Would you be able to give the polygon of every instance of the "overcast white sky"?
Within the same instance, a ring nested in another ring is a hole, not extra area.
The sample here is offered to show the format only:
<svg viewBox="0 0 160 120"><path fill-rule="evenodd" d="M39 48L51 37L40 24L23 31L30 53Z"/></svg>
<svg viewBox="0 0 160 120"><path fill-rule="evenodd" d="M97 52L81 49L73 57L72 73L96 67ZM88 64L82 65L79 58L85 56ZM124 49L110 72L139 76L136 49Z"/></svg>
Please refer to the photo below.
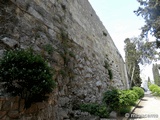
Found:
<svg viewBox="0 0 160 120"><path fill-rule="evenodd" d="M124 40L127 38L136 37L140 34L141 30L140 29L144 24L144 19L140 17L137 17L133 11L138 9L139 5L140 4L136 1L138 0L89 0L89 1L93 8L96 12L99 17L111 36L115 44L119 50L123 58L125 57L124 48ZM150 76L152 80L152 67L150 66L146 66L143 70L142 74L141 72L142 77L145 77L142 79L147 79L149 75Z"/></svg>

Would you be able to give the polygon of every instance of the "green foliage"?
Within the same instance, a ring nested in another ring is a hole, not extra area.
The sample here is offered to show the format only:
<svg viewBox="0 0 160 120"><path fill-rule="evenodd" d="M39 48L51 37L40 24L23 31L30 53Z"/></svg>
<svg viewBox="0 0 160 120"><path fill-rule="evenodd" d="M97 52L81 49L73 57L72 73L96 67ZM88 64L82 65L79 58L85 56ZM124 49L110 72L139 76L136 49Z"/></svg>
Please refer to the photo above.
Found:
<svg viewBox="0 0 160 120"><path fill-rule="evenodd" d="M144 97L144 90L142 88L138 87L134 87L132 88L134 92L135 91L137 94L139 99L140 98Z"/></svg>
<svg viewBox="0 0 160 120"><path fill-rule="evenodd" d="M121 115L125 115L125 114L130 112L131 110L131 106L127 106L125 107L121 107L119 111L119 112Z"/></svg>
<svg viewBox="0 0 160 120"><path fill-rule="evenodd" d="M69 56L75 58L75 54L71 51L69 51Z"/></svg>
<svg viewBox="0 0 160 120"><path fill-rule="evenodd" d="M136 45L134 39L132 39L126 38L128 39L124 39L126 40L124 41L126 45L125 46L125 57L126 65L128 70L128 74L131 79L130 83L130 87L135 86L139 86L141 85L141 81L142 81L140 77L140 69L138 63L139 65L140 59L140 55L136 48Z"/></svg>
<svg viewBox="0 0 160 120"><path fill-rule="evenodd" d="M160 85L160 78L159 75L160 77L159 70L159 65L157 64L153 64L152 70L154 79L154 83L157 85Z"/></svg>
<svg viewBox="0 0 160 120"><path fill-rule="evenodd" d="M120 113L124 113L126 110L127 112L128 113L132 105L133 107L136 103L136 102L139 98L138 94L139 92L138 93L135 91L140 91L141 94L141 91L142 93L141 88L137 87L135 87L135 90L120 90L112 89L114 90L109 90L104 93L103 101L108 107L110 112L111 111L115 110ZM143 92L144 94L144 91Z"/></svg>
<svg viewBox="0 0 160 120"><path fill-rule="evenodd" d="M138 0L139 4L140 2L140 8L139 6L138 10L134 11L138 17L140 14L144 19L146 24L142 27L142 32L141 36L143 37L147 37L148 36L148 32L150 32L153 36L157 38L157 46L160 46L159 42L160 36L160 21L159 23L160 17L159 18L160 14L160 1L158 0Z"/></svg>
<svg viewBox="0 0 160 120"><path fill-rule="evenodd" d="M5 4L9 3L9 0L2 0L0 1L4 4L5 2Z"/></svg>
<svg viewBox="0 0 160 120"><path fill-rule="evenodd" d="M109 90L104 93L103 100L102 101L106 104L108 105L109 109L116 110L117 110L118 107L119 109L119 91L116 89L112 89L114 90Z"/></svg>
<svg viewBox="0 0 160 120"><path fill-rule="evenodd" d="M53 73L51 69L48 65L48 64L40 55L34 54L33 50L26 50L18 49L14 50L6 51L3 58L0 61L0 68L1 66L0 73L0 81L6 82L5 83L4 87L7 89L7 93L8 92L15 96L20 96L25 99L25 108L26 108L30 107L31 103L44 100L46 98L46 94L52 92L53 88L55 87L55 83L53 79L52 80Z"/></svg>
<svg viewBox="0 0 160 120"><path fill-rule="evenodd" d="M64 77L65 77L69 74L66 73L68 72L64 70L60 70L60 74Z"/></svg>
<svg viewBox="0 0 160 120"><path fill-rule="evenodd" d="M102 103L102 105L94 103L89 103L87 104L82 104L80 105L80 109L83 111L89 112L91 114L99 116L103 118L105 118L109 117L108 107L107 109L106 105L103 105Z"/></svg>
<svg viewBox="0 0 160 120"><path fill-rule="evenodd" d="M153 91L154 88L158 88L158 85L154 84L151 84L149 87L150 91Z"/></svg>
<svg viewBox="0 0 160 120"><path fill-rule="evenodd" d="M155 61L159 59L159 52L158 52L156 48L155 50L155 44L156 46L155 42L149 42L144 39L140 37L135 37L131 38L127 38L125 41L125 49L126 61L127 63L130 62L129 64L131 63L130 61L134 61L134 60L139 63L143 65L144 64L148 63L149 64L153 61ZM133 48L135 52L131 51ZM127 60L128 58L129 60L128 62ZM136 47L133 47L134 46ZM128 67L128 64L127 65Z"/></svg>
<svg viewBox="0 0 160 120"><path fill-rule="evenodd" d="M114 79L113 78L113 74L111 68L110 70L109 68L108 73L110 80Z"/></svg>
<svg viewBox="0 0 160 120"><path fill-rule="evenodd" d="M48 52L48 54L52 54L54 50L54 49L51 44L48 44L44 45L45 52L46 50Z"/></svg>
<svg viewBox="0 0 160 120"><path fill-rule="evenodd" d="M122 114L129 113L131 109L131 106L134 106L139 97L138 94L142 92L140 87L135 87L134 90L118 90L116 89L108 90L105 92L102 100L103 104L99 105L101 104L91 103L86 104L82 104L78 107L83 111L86 111L92 114L102 117L108 117L110 112L114 110L116 111L120 114Z"/></svg>
<svg viewBox="0 0 160 120"><path fill-rule="evenodd" d="M149 87L149 88L153 95L158 96L160 96L160 87L159 86L155 84L151 84Z"/></svg>
<svg viewBox="0 0 160 120"><path fill-rule="evenodd" d="M121 91L120 92L119 98L120 106L125 107L123 106L127 106L134 105L137 100L138 100L138 96L136 92L132 90L123 90Z"/></svg>

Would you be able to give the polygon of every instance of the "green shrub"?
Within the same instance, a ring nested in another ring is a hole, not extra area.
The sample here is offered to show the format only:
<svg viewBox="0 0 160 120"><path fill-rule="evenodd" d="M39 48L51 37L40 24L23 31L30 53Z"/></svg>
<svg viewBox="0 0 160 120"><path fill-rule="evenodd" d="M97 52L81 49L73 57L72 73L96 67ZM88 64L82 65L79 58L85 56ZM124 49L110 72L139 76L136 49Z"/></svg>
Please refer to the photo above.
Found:
<svg viewBox="0 0 160 120"><path fill-rule="evenodd" d="M110 112L111 111L115 110L120 113L122 112L123 113L122 111L128 111L130 107L128 106L132 106L135 105L137 100L138 100L139 97L137 92L134 91L136 90L120 90L112 89L114 90L109 90L104 93L103 101L108 107ZM125 108L127 109L122 109Z"/></svg>
<svg viewBox="0 0 160 120"><path fill-rule="evenodd" d="M108 107L107 109L106 105L103 105L102 103L102 105L94 103L89 103L87 104L82 104L80 105L80 109L83 111L89 112L91 114L102 117L102 118L106 118L109 117Z"/></svg>
<svg viewBox="0 0 160 120"><path fill-rule="evenodd" d="M126 107L121 107L119 111L119 112L121 115L125 115L125 114L130 112L131 110L131 106L124 106Z"/></svg>
<svg viewBox="0 0 160 120"><path fill-rule="evenodd" d="M119 107L119 91L115 89L111 90L109 90L105 92L103 97L103 101L109 108L113 110L117 110Z"/></svg>
<svg viewBox="0 0 160 120"><path fill-rule="evenodd" d="M155 94L156 96L160 96L160 86L158 89L157 87Z"/></svg>
<svg viewBox="0 0 160 120"><path fill-rule="evenodd" d="M15 96L20 96L25 99L25 108L26 108L30 107L31 103L44 100L46 98L46 94L52 92L53 88L55 87L55 83L53 79L52 80L53 73L51 69L48 65L47 63L40 55L34 54L33 50L26 50L18 49L14 50L6 51L3 58L0 61L0 81L6 82L4 86L8 92Z"/></svg>
<svg viewBox="0 0 160 120"><path fill-rule="evenodd" d="M54 49L51 44L47 44L43 46L45 51L49 53L47 54L52 54L54 50Z"/></svg>
<svg viewBox="0 0 160 120"><path fill-rule="evenodd" d="M134 90L137 94L139 98L145 97L144 96L144 90L142 88L138 87L133 87L132 90L133 88L133 92Z"/></svg>
<svg viewBox="0 0 160 120"><path fill-rule="evenodd" d="M137 100L138 100L138 96L136 92L132 90L121 90L120 93L119 98L120 106L122 107L134 105Z"/></svg>
<svg viewBox="0 0 160 120"><path fill-rule="evenodd" d="M154 94L152 95L159 96L160 96L160 87L159 86L155 84L151 84L149 87L150 91Z"/></svg>
<svg viewBox="0 0 160 120"><path fill-rule="evenodd" d="M158 89L159 88L153 88L152 91L152 93L156 93Z"/></svg>
<svg viewBox="0 0 160 120"><path fill-rule="evenodd" d="M111 69L108 69L108 74L111 81L113 78L113 74Z"/></svg>
<svg viewBox="0 0 160 120"><path fill-rule="evenodd" d="M137 103L136 102L139 98L138 94L134 91L133 90L129 90L129 94L128 94L130 101L129 105L130 104L132 106L133 106Z"/></svg>
<svg viewBox="0 0 160 120"><path fill-rule="evenodd" d="M155 84L151 84L149 87L149 89L151 92L155 92L153 91L155 88L159 88L159 86Z"/></svg>

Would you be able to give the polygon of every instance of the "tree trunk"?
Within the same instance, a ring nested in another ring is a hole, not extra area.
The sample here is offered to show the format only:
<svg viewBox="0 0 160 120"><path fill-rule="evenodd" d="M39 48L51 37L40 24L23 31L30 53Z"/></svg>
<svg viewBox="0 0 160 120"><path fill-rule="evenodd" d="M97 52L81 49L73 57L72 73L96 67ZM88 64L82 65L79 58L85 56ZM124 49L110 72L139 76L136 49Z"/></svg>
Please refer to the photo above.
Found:
<svg viewBox="0 0 160 120"><path fill-rule="evenodd" d="M130 89L132 86L133 77L134 75L135 67L134 65L131 76Z"/></svg>

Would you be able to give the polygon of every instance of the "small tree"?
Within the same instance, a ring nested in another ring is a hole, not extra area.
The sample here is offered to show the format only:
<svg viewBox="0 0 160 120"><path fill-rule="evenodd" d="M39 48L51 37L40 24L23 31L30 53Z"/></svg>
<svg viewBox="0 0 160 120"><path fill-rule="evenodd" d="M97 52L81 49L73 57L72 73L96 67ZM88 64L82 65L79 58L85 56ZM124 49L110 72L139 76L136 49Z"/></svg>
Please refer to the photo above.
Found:
<svg viewBox="0 0 160 120"><path fill-rule="evenodd" d="M28 50L17 49L15 50L6 51L3 58L0 61L0 81L5 82L5 84L4 86L8 92L15 96L19 96L24 99L25 99L25 108L26 108L30 107L31 103L44 100L46 98L46 94L52 92L53 88L54 88L55 84L54 80L52 78L53 74L51 69L48 65L46 61L39 55L33 54L35 53L31 50L32 49Z"/></svg>
<svg viewBox="0 0 160 120"><path fill-rule="evenodd" d="M140 55L136 48L136 45L133 39L126 38L128 39L124 39L126 40L124 41L126 45L125 46L125 58L128 71L128 74L130 78L130 87L136 86L140 86L141 84L140 71L139 64L138 66L140 59Z"/></svg>

